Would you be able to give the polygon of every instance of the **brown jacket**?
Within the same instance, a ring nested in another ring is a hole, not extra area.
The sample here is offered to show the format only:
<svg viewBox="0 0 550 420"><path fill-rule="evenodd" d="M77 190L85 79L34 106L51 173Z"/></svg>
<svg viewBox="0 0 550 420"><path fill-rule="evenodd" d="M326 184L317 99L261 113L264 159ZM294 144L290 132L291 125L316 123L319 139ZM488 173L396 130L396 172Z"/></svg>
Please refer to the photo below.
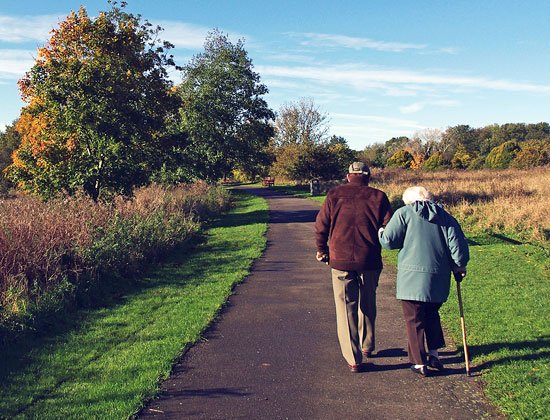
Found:
<svg viewBox="0 0 550 420"><path fill-rule="evenodd" d="M317 216L315 226L317 250L323 253L329 253L330 267L345 271L356 271L382 269L381 248L378 238L378 229L388 223L392 214L391 205L385 193L377 189L368 186L365 178L360 176L350 177L350 182L330 190L320 211Z"/></svg>

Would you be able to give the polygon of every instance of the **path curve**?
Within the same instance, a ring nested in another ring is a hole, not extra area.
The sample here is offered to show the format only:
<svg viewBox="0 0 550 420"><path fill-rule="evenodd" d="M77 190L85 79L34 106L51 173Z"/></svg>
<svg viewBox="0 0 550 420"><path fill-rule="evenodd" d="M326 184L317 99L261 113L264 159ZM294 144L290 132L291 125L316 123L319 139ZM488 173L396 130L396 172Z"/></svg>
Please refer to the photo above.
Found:
<svg viewBox="0 0 550 420"><path fill-rule="evenodd" d="M450 368L445 375L423 378L410 372L406 352L406 336L399 303L394 296L395 271L387 268L383 271L378 291L377 352L365 373L351 374L341 356L336 335L336 323L329 268L314 259L315 249L313 223L320 206L311 200L281 195L269 188L247 189L268 199L269 209L268 245L264 254L254 265L250 276L237 287L215 324L206 332L204 339L188 350L174 368L171 377L162 384L159 398L150 402L140 413L139 418L154 417L180 419L411 419L457 419L500 418L496 410L488 403L474 378L467 378L454 348L443 349L443 360Z"/></svg>

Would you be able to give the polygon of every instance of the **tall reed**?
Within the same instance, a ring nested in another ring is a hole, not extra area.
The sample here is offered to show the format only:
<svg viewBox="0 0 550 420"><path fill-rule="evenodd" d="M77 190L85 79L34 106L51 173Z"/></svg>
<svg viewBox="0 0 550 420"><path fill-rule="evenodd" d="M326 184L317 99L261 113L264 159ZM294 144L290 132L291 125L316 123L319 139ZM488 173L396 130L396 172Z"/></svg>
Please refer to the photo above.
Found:
<svg viewBox="0 0 550 420"><path fill-rule="evenodd" d="M491 232L512 235L523 240L548 241L550 232L550 168L544 167L527 170L510 169L506 170L452 171L428 172L404 170L373 170L372 185L385 191L394 205L402 205L401 196L405 188L414 185L422 185L432 192L437 200L441 202L452 214L465 224L465 228L471 233Z"/></svg>
<svg viewBox="0 0 550 420"><path fill-rule="evenodd" d="M56 292L60 299L73 296L85 281L89 287L103 273L118 276L123 276L135 272L147 262L158 259L164 253L183 241L199 228L201 222L226 209L229 204L229 195L226 190L200 182L193 184L167 188L154 185L137 190L131 199L119 197L112 203L95 203L84 195L44 202L32 196L22 195L12 199L0 200L0 323L14 317L29 316Z"/></svg>

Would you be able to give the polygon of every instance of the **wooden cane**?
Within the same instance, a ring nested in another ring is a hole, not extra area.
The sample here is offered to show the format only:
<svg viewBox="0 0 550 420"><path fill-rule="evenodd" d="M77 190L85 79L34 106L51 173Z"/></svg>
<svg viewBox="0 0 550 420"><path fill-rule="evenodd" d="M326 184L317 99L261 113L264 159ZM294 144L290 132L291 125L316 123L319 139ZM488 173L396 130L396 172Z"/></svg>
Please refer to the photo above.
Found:
<svg viewBox="0 0 550 420"><path fill-rule="evenodd" d="M457 281L457 295L459 308L461 325L462 331L462 336L464 351L466 375L470 376L469 360L467 343L466 338L466 332L464 315L462 299L461 294L461 285L460 281ZM460 276L462 277L462 273L455 273L455 277Z"/></svg>

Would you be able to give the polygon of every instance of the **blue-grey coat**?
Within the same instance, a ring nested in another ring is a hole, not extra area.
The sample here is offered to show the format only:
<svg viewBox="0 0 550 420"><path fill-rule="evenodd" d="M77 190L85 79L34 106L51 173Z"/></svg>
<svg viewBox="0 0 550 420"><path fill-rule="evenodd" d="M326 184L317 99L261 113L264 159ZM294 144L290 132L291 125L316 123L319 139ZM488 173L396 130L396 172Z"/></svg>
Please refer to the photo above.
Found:
<svg viewBox="0 0 550 420"><path fill-rule="evenodd" d="M450 288L450 279L451 271L458 267L465 267L469 260L469 251L467 241L458 222L438 204L430 201L416 201L397 210L387 225L384 231L379 234L379 239L382 247L389 249L400 249L398 256L397 290L396 295L397 299L427 302L443 302L447 300Z"/></svg>

